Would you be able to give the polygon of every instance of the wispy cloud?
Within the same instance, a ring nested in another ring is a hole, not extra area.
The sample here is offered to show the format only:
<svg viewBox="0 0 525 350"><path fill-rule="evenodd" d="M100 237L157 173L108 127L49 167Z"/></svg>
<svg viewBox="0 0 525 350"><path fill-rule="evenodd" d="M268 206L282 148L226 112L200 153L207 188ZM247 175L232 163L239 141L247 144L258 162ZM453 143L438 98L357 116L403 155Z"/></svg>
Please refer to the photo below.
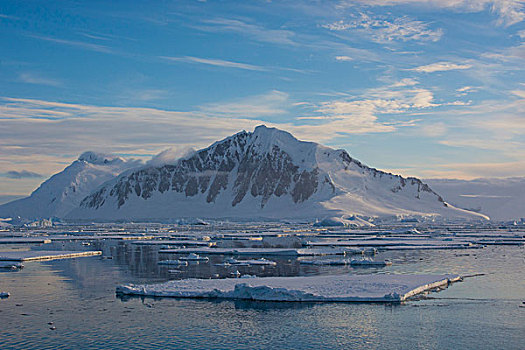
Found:
<svg viewBox="0 0 525 350"><path fill-rule="evenodd" d="M35 178L41 178L44 176L38 173L25 170L17 171L11 170L13 171L8 171L4 173L0 173L0 176L6 177L12 179L16 179Z"/></svg>
<svg viewBox="0 0 525 350"><path fill-rule="evenodd" d="M160 58L174 62L180 62L197 64L201 64L221 67L242 69L246 70L255 71L264 71L268 70L265 67L243 63L218 59L203 58L190 56L172 57L165 56L161 56Z"/></svg>
<svg viewBox="0 0 525 350"><path fill-rule="evenodd" d="M73 40L69 40L57 38L49 36L36 35L32 34L27 36L41 40L69 46L81 49L104 53L115 53L110 47L103 45L90 43L81 41Z"/></svg>
<svg viewBox="0 0 525 350"><path fill-rule="evenodd" d="M209 115L220 115L228 117L245 118L262 118L277 115L285 114L288 108L291 104L288 94L280 91L275 90L268 93L260 95L252 96L234 101L228 102L208 104L201 107L200 110Z"/></svg>
<svg viewBox="0 0 525 350"><path fill-rule="evenodd" d="M430 73L443 71L458 70L463 70L472 68L472 64L457 64L449 62L436 62L438 63L434 63L427 65L425 65L410 69L408 70L419 72Z"/></svg>
<svg viewBox="0 0 525 350"><path fill-rule="evenodd" d="M38 74L26 72L27 73L21 73L19 76L19 81L26 83L32 84L43 85L49 86L58 87L63 85L61 81L54 79L49 78L38 75Z"/></svg>
<svg viewBox="0 0 525 350"><path fill-rule="evenodd" d="M361 13L359 18L347 21L342 20L328 24L323 25L323 27L333 31L340 31L351 30L365 35L369 37L374 41L381 43L396 41L438 41L444 33L441 29L430 29L428 24L421 21L414 20L406 16L389 20L383 17L372 17L366 13Z"/></svg>
<svg viewBox="0 0 525 350"><path fill-rule="evenodd" d="M218 32L231 32L246 36L248 36L256 41L278 44L291 45L296 45L297 43L293 40L295 33L289 30L277 29L268 29L256 24L249 23L234 19L219 18L215 19L203 20L204 25L198 25L194 27L203 31Z"/></svg>
<svg viewBox="0 0 525 350"><path fill-rule="evenodd" d="M352 61L353 59L352 57L346 56L337 56L334 58L338 61Z"/></svg>

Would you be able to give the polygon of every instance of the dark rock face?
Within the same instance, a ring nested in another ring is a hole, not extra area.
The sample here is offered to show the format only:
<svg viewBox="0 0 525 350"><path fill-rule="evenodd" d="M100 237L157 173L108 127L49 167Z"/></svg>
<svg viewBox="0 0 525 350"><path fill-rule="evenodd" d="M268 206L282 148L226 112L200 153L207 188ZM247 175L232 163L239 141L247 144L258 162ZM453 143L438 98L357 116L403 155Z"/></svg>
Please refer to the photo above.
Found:
<svg viewBox="0 0 525 350"><path fill-rule="evenodd" d="M307 201L317 190L319 185L319 169L299 171L300 167L294 164L290 156L276 145L272 146L270 150L263 152L254 144L248 141L253 134L242 132L202 150L189 158L180 160L176 164L141 169L122 177L110 188L104 187L86 198L81 203L82 207L98 209L105 203L107 196L116 198L119 209L132 195L148 200L155 192L162 193L170 191L183 193L187 198L206 193L206 202L214 203L219 195L230 187L232 191L232 206L239 205L247 195L260 199L262 209L272 196L280 197L289 194L295 203ZM321 184L328 183L335 192L335 187L326 177Z"/></svg>

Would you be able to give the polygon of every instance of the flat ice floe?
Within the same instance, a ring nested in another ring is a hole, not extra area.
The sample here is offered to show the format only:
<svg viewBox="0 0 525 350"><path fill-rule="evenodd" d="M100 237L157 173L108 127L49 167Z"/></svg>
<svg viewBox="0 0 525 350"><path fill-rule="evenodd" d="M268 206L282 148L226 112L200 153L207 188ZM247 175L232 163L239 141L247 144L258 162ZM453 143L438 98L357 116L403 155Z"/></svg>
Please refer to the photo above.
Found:
<svg viewBox="0 0 525 350"><path fill-rule="evenodd" d="M0 252L0 261L20 261L43 260L61 259L68 258L73 258L80 257L97 255L101 255L103 253L100 251L6 251L4 252Z"/></svg>
<svg viewBox="0 0 525 350"><path fill-rule="evenodd" d="M320 301L343 302L399 302L417 294L434 289L448 286L449 283L461 280L461 276L455 275L388 275L382 274L360 275L344 275L293 277L257 277L246 279L195 279L175 280L159 284L143 285L122 285L117 287L116 292L121 295L134 295L158 297L199 298L230 299L236 299L266 301L284 301L307 302Z"/></svg>
<svg viewBox="0 0 525 350"><path fill-rule="evenodd" d="M341 249L330 249L326 248L322 249L307 249L285 248L210 248L204 247L202 248L192 248L170 249L160 249L158 253L187 254L192 253L196 254L219 255L257 256L306 256L329 255L345 255L345 250Z"/></svg>
<svg viewBox="0 0 525 350"><path fill-rule="evenodd" d="M21 237L11 237L9 238L0 238L0 244L47 244L52 242L49 238L43 238Z"/></svg>

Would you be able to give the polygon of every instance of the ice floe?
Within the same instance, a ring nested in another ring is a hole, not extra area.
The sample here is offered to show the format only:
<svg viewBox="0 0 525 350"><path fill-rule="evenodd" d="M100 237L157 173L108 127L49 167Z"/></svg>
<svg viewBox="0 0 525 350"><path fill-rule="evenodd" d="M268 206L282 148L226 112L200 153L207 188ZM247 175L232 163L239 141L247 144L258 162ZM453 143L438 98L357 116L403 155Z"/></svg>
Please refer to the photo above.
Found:
<svg viewBox="0 0 525 350"><path fill-rule="evenodd" d="M24 265L18 262L2 261L0 261L0 269L19 269L24 267Z"/></svg>
<svg viewBox="0 0 525 350"><path fill-rule="evenodd" d="M179 260L186 261L208 261L209 259L208 257L204 256L204 257L194 253L190 253L188 256L180 257Z"/></svg>
<svg viewBox="0 0 525 350"><path fill-rule="evenodd" d="M450 283L461 280L460 276L454 275L388 275L384 274L362 275L355 275L346 274L342 275L296 277L257 277L246 279L195 279L175 280L159 284L143 285L122 285L117 287L116 292L121 295L135 295L160 297L236 299L268 301L287 301L306 302L311 301L368 302L399 302L417 294L430 290L445 287Z"/></svg>
<svg viewBox="0 0 525 350"><path fill-rule="evenodd" d="M163 260L158 262L159 265L169 265L182 266L186 266L188 265L188 261L178 260Z"/></svg>
<svg viewBox="0 0 525 350"><path fill-rule="evenodd" d="M244 260L239 260L231 258L225 261L223 265L226 266L230 265L243 266L251 266L255 265L264 266L273 266L277 265L277 263L273 261L265 259L265 258L256 259ZM217 266L221 266L218 263Z"/></svg>
<svg viewBox="0 0 525 350"><path fill-rule="evenodd" d="M382 267L392 265L392 262L389 260L380 261L376 261L368 259L320 259L318 260L301 260L300 263L310 265L346 265L357 266Z"/></svg>
<svg viewBox="0 0 525 350"><path fill-rule="evenodd" d="M72 258L89 256L100 255L103 253L100 251L5 251L0 253L0 261L20 261L43 260L61 259L68 258Z"/></svg>
<svg viewBox="0 0 525 350"><path fill-rule="evenodd" d="M47 238L37 238L17 237L12 237L10 238L0 238L0 244L44 244L51 243L51 240Z"/></svg>

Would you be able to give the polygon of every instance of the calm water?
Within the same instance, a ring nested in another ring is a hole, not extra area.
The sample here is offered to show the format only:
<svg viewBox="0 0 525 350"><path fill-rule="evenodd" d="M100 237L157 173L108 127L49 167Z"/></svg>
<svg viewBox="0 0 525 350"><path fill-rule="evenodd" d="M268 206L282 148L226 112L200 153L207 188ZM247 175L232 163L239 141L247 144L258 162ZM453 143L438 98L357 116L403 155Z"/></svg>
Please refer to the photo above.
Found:
<svg viewBox="0 0 525 350"><path fill-rule="evenodd" d="M525 247L495 246L474 250L413 251L380 253L377 259L390 258L394 263L392 267L377 269L355 269L348 267L317 267L299 264L295 259L278 261L278 267L237 268L240 272L261 275L299 275L325 273L455 273L464 275L482 273L486 275L467 279L440 292L400 305L336 303L281 303L138 298L120 299L115 296L115 286L122 283L160 282L171 278L228 276L232 270L213 266L214 262L221 262L223 257L213 257L212 263L191 265L182 272L175 274L168 272L169 268L157 265L157 248L114 241L94 242L89 249L102 249L112 260L95 257L27 263L22 271L0 272L0 290L9 291L11 296L0 301L0 349L97 349L120 348L161 349L213 348L230 349L292 348L405 349L523 349L525 344ZM40 246L33 249L85 249L79 242ZM50 330L50 321L57 330Z"/></svg>

